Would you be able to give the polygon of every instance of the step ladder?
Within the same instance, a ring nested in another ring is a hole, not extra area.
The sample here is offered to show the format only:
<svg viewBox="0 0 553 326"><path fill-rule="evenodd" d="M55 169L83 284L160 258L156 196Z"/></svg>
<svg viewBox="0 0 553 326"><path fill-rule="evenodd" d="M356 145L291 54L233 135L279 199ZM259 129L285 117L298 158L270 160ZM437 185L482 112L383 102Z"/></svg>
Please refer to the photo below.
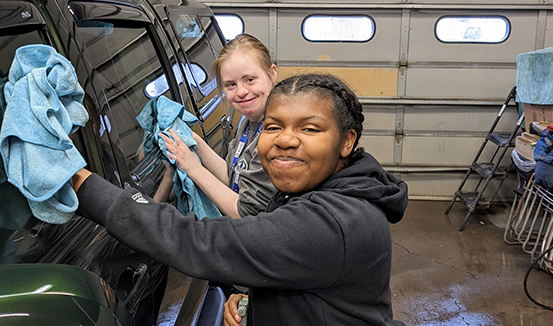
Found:
<svg viewBox="0 0 553 326"><path fill-rule="evenodd" d="M514 145L514 140L524 118L524 114L521 115L517 121L515 128L509 133L493 133L511 99L515 100L516 92L516 84L511 90L508 95L489 131L458 189L445 213L447 215L458 198L467 205L468 211L458 231L463 230L471 214L478 209L485 209L490 207L500 187L507 175L508 171L499 167L500 164L508 149ZM501 180L491 199L489 200L482 196L484 192L493 178ZM496 146L495 151L491 159L487 162L481 162L480 157L487 145ZM463 189L467 180L474 174L479 175L479 180L473 191L466 191Z"/></svg>

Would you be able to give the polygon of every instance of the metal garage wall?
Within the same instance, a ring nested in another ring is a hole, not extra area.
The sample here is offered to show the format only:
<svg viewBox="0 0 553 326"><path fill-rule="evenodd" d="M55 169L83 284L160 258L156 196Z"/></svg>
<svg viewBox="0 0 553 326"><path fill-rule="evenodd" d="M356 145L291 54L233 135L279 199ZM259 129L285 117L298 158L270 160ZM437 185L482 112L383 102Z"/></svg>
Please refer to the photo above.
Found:
<svg viewBox="0 0 553 326"><path fill-rule="evenodd" d="M553 45L553 33L547 32L553 21L548 15L553 6L547 1L496 0L488 1L467 0L454 3L433 1L337 1L333 0L271 1L215 1L207 2L215 13L231 13L239 15L245 23L245 32L255 35L267 45L277 62L280 79L296 73L313 71L333 73L344 79L358 95L364 105L366 121L361 144L387 168L409 183L410 198L447 199L453 195L510 90L515 83L517 54ZM506 17L510 23L511 31L507 40L499 44L448 44L439 42L434 35L434 27L438 18L445 16L489 15ZM376 31L373 39L364 43L316 43L306 41L301 34L301 25L304 18L312 14L361 14L370 16L375 22ZM510 106L506 115L496 130L508 132L514 127L517 117L514 106ZM514 180L510 177L498 195L504 199L511 197ZM510 165L510 156L503 162Z"/></svg>

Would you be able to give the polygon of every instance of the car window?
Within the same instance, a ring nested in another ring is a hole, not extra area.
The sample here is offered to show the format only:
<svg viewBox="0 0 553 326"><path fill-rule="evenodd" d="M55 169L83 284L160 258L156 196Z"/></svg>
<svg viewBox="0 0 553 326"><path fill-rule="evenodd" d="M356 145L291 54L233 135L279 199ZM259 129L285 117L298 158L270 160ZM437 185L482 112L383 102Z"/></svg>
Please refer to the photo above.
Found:
<svg viewBox="0 0 553 326"><path fill-rule="evenodd" d="M206 37L213 50L215 56L217 57L218 54L222 49L224 45L221 40L217 32L216 25L216 19L210 16L200 16L200 20L204 29Z"/></svg>
<svg viewBox="0 0 553 326"><path fill-rule="evenodd" d="M195 99L197 103L202 103L205 97L208 97L216 88L216 81L211 69L216 57L207 39L204 35L204 31L197 15L174 14L170 16L172 21L175 26L175 32L180 43L186 54L186 59L184 70L186 77L193 77L189 81Z"/></svg>
<svg viewBox="0 0 553 326"><path fill-rule="evenodd" d="M44 36L40 31L35 30L24 34L16 35L6 35L4 36L0 35L0 58L3 60L0 60L0 77L7 76L10 67L12 63L15 52L18 48L25 45L36 44L45 44L44 40L45 40Z"/></svg>
<svg viewBox="0 0 553 326"><path fill-rule="evenodd" d="M213 66L218 54L223 46L223 42L217 31L213 16L200 16L172 10L169 17L176 37L180 45L183 64L183 71L189 81L189 88L192 92L194 100L206 134L206 140L215 151L220 151L223 138L221 119L228 113L228 103L223 100L223 95L219 93Z"/></svg>
<svg viewBox="0 0 553 326"><path fill-rule="evenodd" d="M0 210L0 264L47 262L56 262L61 261L68 263L77 257L67 257L61 249L67 245L67 240L71 241L72 237L68 235L68 230L72 230L76 224L83 224L82 220L74 219L63 225L49 224L36 219L29 210L26 200L15 187L8 182L0 183L0 192L4 201ZM24 34L21 29L11 28L7 34L5 30L0 30L0 78L6 80L16 51L19 47L34 44L48 44L47 37L42 28L34 29L28 29ZM85 239L85 234L88 234L88 230L81 229L81 239ZM1 108L0 113L3 113L5 108ZM51 249L58 245L59 249ZM83 146L79 146L80 151Z"/></svg>
<svg viewBox="0 0 553 326"><path fill-rule="evenodd" d="M101 119L100 132L110 134L115 157L118 162L120 171L123 182L132 182L144 192L153 195L165 169L159 151L152 151L149 156L143 149L143 142L148 135L140 126L136 118L152 97L163 96L174 100L167 82L166 72L156 52L153 41L145 27L138 27L118 26L112 23L97 21L88 21L78 27L79 33L88 52L94 71L93 75L97 99L103 100Z"/></svg>
<svg viewBox="0 0 553 326"><path fill-rule="evenodd" d="M90 247L87 256L79 256L82 252L78 250L68 250L77 248L78 244L94 239L100 239L101 232L94 226L76 216L63 225L50 224L39 220L32 215L26 200L13 185L4 181L0 185L1 202L0 213L0 264L31 263L45 262L50 263L65 263L83 266L80 262L95 254ZM0 79L6 80L16 51L20 47L33 44L49 44L49 39L42 26L37 26L33 29L24 29L16 27L0 30ZM81 138L71 137L80 152L84 154L84 146ZM0 115L4 112L3 101L0 101ZM86 264L91 269L93 268L89 259ZM4 93L0 91L0 97Z"/></svg>
<svg viewBox="0 0 553 326"><path fill-rule="evenodd" d="M24 235L29 234L29 228L24 227L28 224L32 225L36 223L38 229L43 224L32 217L24 198L17 190L17 189L6 181L0 184L0 193L2 193L2 200L6 200L0 210L0 264L16 263L21 261L22 258L26 258L31 262L35 256L40 254L40 244L32 237L25 237ZM45 39L43 34L37 30L26 33L17 35L4 35L0 33L0 84L3 85L7 80L9 71L17 48L25 45L36 44L44 44ZM5 103L3 98L0 101L0 115L3 115L5 108ZM25 255L20 255L26 251L22 247L28 248L34 246L36 250L34 252L30 251ZM3 97L3 91L0 94ZM5 207L6 203L9 207Z"/></svg>

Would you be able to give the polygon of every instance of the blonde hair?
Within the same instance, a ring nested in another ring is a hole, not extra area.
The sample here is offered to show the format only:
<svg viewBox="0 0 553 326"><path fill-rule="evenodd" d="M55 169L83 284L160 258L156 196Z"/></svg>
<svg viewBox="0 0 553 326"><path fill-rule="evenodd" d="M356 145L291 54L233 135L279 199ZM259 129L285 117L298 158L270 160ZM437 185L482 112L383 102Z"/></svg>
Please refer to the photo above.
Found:
<svg viewBox="0 0 553 326"><path fill-rule="evenodd" d="M246 51L256 58L261 69L272 79L272 75L271 68L273 64L269 51L263 43L253 36L248 34L243 33L238 35L236 38L227 43L220 52L218 57L213 65L218 83L218 87L221 91L222 85L221 68L224 62L233 54L238 51Z"/></svg>

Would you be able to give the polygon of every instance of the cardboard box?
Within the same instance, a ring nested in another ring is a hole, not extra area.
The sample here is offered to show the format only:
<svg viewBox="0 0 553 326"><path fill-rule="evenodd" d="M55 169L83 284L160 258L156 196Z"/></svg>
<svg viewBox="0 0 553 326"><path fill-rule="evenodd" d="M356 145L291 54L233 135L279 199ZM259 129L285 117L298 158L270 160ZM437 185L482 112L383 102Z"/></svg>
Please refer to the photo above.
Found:
<svg viewBox="0 0 553 326"><path fill-rule="evenodd" d="M532 122L537 121L545 121L553 123L553 105L538 105L523 103L523 108L525 116L526 125L528 125Z"/></svg>

